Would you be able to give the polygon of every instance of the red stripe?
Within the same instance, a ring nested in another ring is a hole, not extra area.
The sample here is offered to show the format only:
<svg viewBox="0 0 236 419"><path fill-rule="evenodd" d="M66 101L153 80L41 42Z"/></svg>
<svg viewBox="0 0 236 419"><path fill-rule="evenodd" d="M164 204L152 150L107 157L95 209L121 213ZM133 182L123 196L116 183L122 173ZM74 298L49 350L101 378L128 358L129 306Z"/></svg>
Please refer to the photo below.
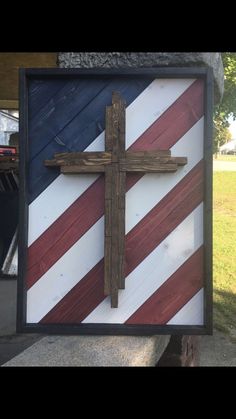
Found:
<svg viewBox="0 0 236 419"><path fill-rule="evenodd" d="M81 196L29 247L28 252L27 286L29 288L75 243L83 236L86 232L104 213L104 199L101 198L104 196L104 178L99 178L96 182L89 187Z"/></svg>
<svg viewBox="0 0 236 419"><path fill-rule="evenodd" d="M78 323L88 315L105 297L103 292L104 286L104 269L103 258L98 264L94 266L92 270L73 288L66 295L39 323Z"/></svg>
<svg viewBox="0 0 236 419"><path fill-rule="evenodd" d="M28 252L27 288L29 288L54 264L66 253L99 218L103 215L104 209L104 179L101 177L92 185L29 247ZM166 149L174 145L199 119L203 113L203 81L199 79L190 86L164 113L152 126L147 129L131 147L131 149L138 150ZM127 190L131 188L142 176L136 175L128 175L127 182Z"/></svg>
<svg viewBox="0 0 236 419"><path fill-rule="evenodd" d="M203 94L204 84L203 80L198 79L160 116L133 144L131 148L136 151L155 150L158 143L158 149L168 149L174 145L177 140L178 140L202 117L204 110Z"/></svg>
<svg viewBox="0 0 236 419"><path fill-rule="evenodd" d="M186 216L192 212L194 208L202 202L203 198L203 161L201 161L190 171L188 175L183 178L141 221L127 234L126 239L127 268L126 276L152 251L163 241Z"/></svg>
<svg viewBox="0 0 236 419"><path fill-rule="evenodd" d="M125 323L130 324L166 324L203 286L203 246L202 246L151 296Z"/></svg>
<svg viewBox="0 0 236 419"><path fill-rule="evenodd" d="M203 162L201 162L190 171L188 175L174 188L130 231L126 237L126 257L127 263L126 276L155 248L164 240L167 235L174 229L202 202L203 196ZM62 322L62 315L64 323L78 323L88 316L91 311L95 309L97 305L101 303L104 298L103 291L103 271L101 267L104 264L102 260L44 317L41 321L43 323L51 323ZM160 225L159 218L159 212L162 225ZM93 296L93 305L91 302L91 296ZM142 245L139 244L142 240ZM81 294L84 296L82 299Z"/></svg>

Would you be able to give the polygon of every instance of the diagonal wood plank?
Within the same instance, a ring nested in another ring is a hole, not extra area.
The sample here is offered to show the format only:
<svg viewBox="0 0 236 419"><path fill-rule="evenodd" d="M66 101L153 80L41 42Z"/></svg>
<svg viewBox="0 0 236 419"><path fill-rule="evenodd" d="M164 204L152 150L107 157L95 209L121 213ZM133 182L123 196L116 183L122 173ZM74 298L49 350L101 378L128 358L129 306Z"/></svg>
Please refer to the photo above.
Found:
<svg viewBox="0 0 236 419"><path fill-rule="evenodd" d="M112 92L112 105L106 107L105 130L105 152L87 152L55 153L53 160L45 160L45 166L52 167L60 167L61 173L84 173L105 172L105 216L104 281L104 295L111 295L111 308L118 308L118 289L125 289L125 203L126 181L126 172L173 172L187 163L187 157L171 157L171 152L168 150L125 152L125 102L118 92Z"/></svg>

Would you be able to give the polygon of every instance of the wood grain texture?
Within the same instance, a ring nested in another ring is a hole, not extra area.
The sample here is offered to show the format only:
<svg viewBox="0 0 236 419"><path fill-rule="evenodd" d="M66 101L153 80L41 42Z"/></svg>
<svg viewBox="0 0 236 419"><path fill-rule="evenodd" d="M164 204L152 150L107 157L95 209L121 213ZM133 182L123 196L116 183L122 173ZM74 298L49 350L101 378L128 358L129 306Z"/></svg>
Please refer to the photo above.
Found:
<svg viewBox="0 0 236 419"><path fill-rule="evenodd" d="M73 165L91 165L95 164L99 165L110 164L111 162L111 153L107 152L73 152L69 153L55 153L54 155L54 159L49 160L45 160L44 164L46 165L44 166L50 166Z"/></svg>
<svg viewBox="0 0 236 419"><path fill-rule="evenodd" d="M119 120L120 116L119 107L119 94L113 91L112 96L112 108L111 119L112 130L111 134L112 140L112 163L111 167L112 179L111 204L112 231L111 242L111 307L116 309L118 306L118 290L119 274L118 270L119 256L118 250L119 236L119 209L118 205L119 195L119 170L118 166L119 152L120 143L119 145Z"/></svg>
<svg viewBox="0 0 236 419"><path fill-rule="evenodd" d="M120 173L119 161L125 154L125 104L118 92L113 92L112 97L112 106L106 108L106 120L105 147L106 151L111 151L112 155L112 161L111 168L106 171L106 176L105 185L107 185L108 191L105 190L105 197L106 201L105 208L105 251L104 264L105 268L104 289L105 294L108 295L108 289L111 295L111 307L114 308L118 307L118 288L124 288L124 280L125 252L124 248L125 236L125 196L126 178L125 173ZM107 214L110 209L112 214Z"/></svg>
<svg viewBox="0 0 236 419"><path fill-rule="evenodd" d="M187 176L174 187L135 227L126 235L127 263L127 267L126 276L130 273L138 263L141 263L144 258L156 247L157 243L160 243L181 221L184 218L183 215L187 216L203 199L203 161L193 168ZM146 237L148 237L148 243L146 238Z"/></svg>
<svg viewBox="0 0 236 419"><path fill-rule="evenodd" d="M63 213L83 193L99 178L97 174L79 175L79 184L77 175L66 176L60 175L29 207L29 221L28 244L29 246L45 232ZM203 126L203 118L201 118L184 136L177 145L177 152L175 146L171 149L173 155L183 155L185 152L189 159L188 164L184 171L180 170L171 179L176 179L176 183L202 158L203 152L202 144ZM159 188L160 194L164 193L166 181L168 185L167 192L175 183L169 183L170 176L162 176L161 183L159 180ZM128 211L127 216L130 217L130 193L133 194L131 190L126 197L128 200L127 204ZM127 188L129 189L130 178L138 176L130 173L127 177ZM139 183L140 187L147 178L146 175L142 181L141 177L138 184L133 188L137 189ZM144 205L144 212L146 212L147 195L145 193L145 198L142 202ZM151 188L149 198L156 190L156 186L153 191L154 184ZM146 182L145 181L144 192L147 191ZM149 187L151 186L150 182L148 182ZM60 193L63 189L63 195ZM141 188L140 193L143 193ZM127 227L130 226L128 222Z"/></svg>
<svg viewBox="0 0 236 419"><path fill-rule="evenodd" d="M126 182L126 173L124 172L119 172L119 190L120 192L118 200L119 213L118 216L118 226L119 230L118 234L119 238L118 245L119 258L118 265L118 285L119 289L124 289L125 287L125 268L126 264L125 251L125 204Z"/></svg>
<svg viewBox="0 0 236 419"><path fill-rule="evenodd" d="M109 148L110 152L106 148L105 152L87 152L81 153L77 152L71 153L56 153L53 160L45 160L45 166L59 166L62 174L67 174L105 172L105 166L109 164L112 168L106 172L106 179L105 184L108 188L108 192L105 191L105 251L104 262L105 266L104 289L105 294L111 294L111 307L115 308L118 307L118 286L124 287L124 278L119 277L124 270L124 255L125 213L125 175L119 173L119 157L125 155L125 105L118 92L113 92L112 97L112 106L106 108L106 128L107 130L105 142Z"/></svg>
<svg viewBox="0 0 236 419"><path fill-rule="evenodd" d="M118 252L119 256L118 265L118 289L124 289L125 287L125 238L125 205L126 183L126 173L120 171L120 164L119 167L119 176L118 181L119 187L118 206L119 210L118 215ZM126 121L126 117L125 102L119 97L119 123L118 127L119 143L119 161L125 157L125 143Z"/></svg>
<svg viewBox="0 0 236 419"><path fill-rule="evenodd" d="M104 250L104 295L110 295L111 291L111 287L112 265L112 186L113 188L112 181L113 181L112 174L112 167L110 166L106 168L105 175L105 221L104 223L105 227ZM111 116L107 117L107 123Z"/></svg>
<svg viewBox="0 0 236 419"><path fill-rule="evenodd" d="M27 286L29 288L58 260L84 235L87 230L101 218L104 213L104 178L99 178L96 182L91 185L42 235L29 247L28 252ZM95 201L97 205L93 205Z"/></svg>
<svg viewBox="0 0 236 419"><path fill-rule="evenodd" d="M162 150L164 153L168 152L168 154L160 154L159 151L153 151L145 153L145 154L141 152L126 152L124 158L120 158L120 163L124 163L129 164L134 164L134 163L142 165L142 162L149 162L153 164L157 163L164 164L169 164L174 163L181 166L187 164L187 158L185 157L175 157L171 156L171 151L169 150Z"/></svg>
<svg viewBox="0 0 236 419"><path fill-rule="evenodd" d="M152 80L138 80L129 78L125 81L112 80L107 88L94 98L94 100L79 113L74 120L61 131L58 139L57 137L35 157L35 161L30 164L30 174L29 178L30 192L30 203L52 183L59 175L59 171L54 173L43 166L43 161L51 157L58 149L58 145L61 141L61 151L76 150L83 150L91 145L101 132L100 126L104 130L104 109L110 99L110 92L115 88L120 91L127 104L127 133L126 138L127 144L127 148L146 131L148 127L163 116L168 108L177 105L183 104L186 96L189 106L185 111L184 119L188 118L192 108L195 115L195 94L191 95L191 86L194 85L193 80L165 80L165 89L162 89L162 95L159 95L162 81L157 79L150 84L148 89L144 89ZM142 117L133 119L134 111L138 115L143 112L143 109L149 110ZM32 121L30 119L29 124L29 129L31 130ZM34 140L31 145L33 153L34 145ZM179 95L183 96L180 102L178 99ZM149 148L144 146L144 150ZM173 125L176 122L172 120Z"/></svg>
<svg viewBox="0 0 236 419"><path fill-rule="evenodd" d="M125 153L125 157L127 161L129 161L137 158L138 159L142 159L156 157L156 158L161 157L170 157L171 155L171 150L160 150L150 151L146 150L144 151L126 151Z"/></svg>
<svg viewBox="0 0 236 419"><path fill-rule="evenodd" d="M188 172L188 169L185 171L185 169L183 170L179 170L178 174L182 172L185 172L186 173L187 170ZM170 177L174 178L176 176L171 176L173 175L169 176L169 175L167 176L166 177L166 178L170 178ZM120 293L120 298L122 298L122 295L126 293ZM150 176L150 180L152 177L154 180L155 176ZM179 155L181 155L184 153L179 153ZM113 312L115 312L118 310L113 310ZM63 299L62 293L60 296L62 296ZM106 202L105 205L106 207ZM120 203L119 206L120 208ZM136 136L135 138L137 138ZM138 213L138 211L136 212ZM136 214L138 215L140 214ZM178 156L178 153L177 154ZM161 177L160 178L161 180ZM101 198L102 200L102 197Z"/></svg>
<svg viewBox="0 0 236 419"><path fill-rule="evenodd" d="M40 113L33 117L29 121L29 136L32 140L30 144L29 191L29 201L32 202L61 174L59 170L52 171L43 165L44 160L51 158L58 151L64 152L71 151L82 151L86 148L103 132L105 125L104 111L106 106L111 100L112 91L115 89L119 90L129 104L133 102L152 81L152 77L143 78L142 80L135 78L108 77L104 78L93 78L89 77L84 79L84 84L78 84L77 78L74 84L68 84L68 79L63 81L63 86L60 91L48 103L40 109ZM41 95L39 95L37 100L41 100ZM31 106L30 97L29 99L29 107ZM66 99L69 105L67 110ZM60 102L60 97L63 98Z"/></svg>
<svg viewBox="0 0 236 419"><path fill-rule="evenodd" d="M202 232L203 222L203 204L201 203L149 254L126 278L126 288L125 292L121 292L119 296L119 306L117 310L110 310L108 298L98 305L82 323L124 323L165 281L184 263L196 251L203 245L203 236ZM187 229L188 234L186 240L182 240ZM196 224L199 228L199 230L196 229Z"/></svg>
<svg viewBox="0 0 236 419"><path fill-rule="evenodd" d="M120 163L120 169L122 172L153 173L157 173L174 172L178 169L178 165L175 163L161 163L154 161L154 162L146 160L148 161L138 162L130 162L126 163L125 161Z"/></svg>
<svg viewBox="0 0 236 419"><path fill-rule="evenodd" d="M105 219L104 223L105 227L104 248L104 293L106 296L111 294L111 288L112 266L112 179L112 169L111 165L105 168ZM105 117L105 150L108 152L112 152L113 146L112 147L113 137L112 139L113 132L113 128L112 124L113 120L113 106L106 106Z"/></svg>
<svg viewBox="0 0 236 419"><path fill-rule="evenodd" d="M88 165L78 164L76 165L62 165L60 168L60 172L63 174L71 174L90 173L104 173L105 170L104 165Z"/></svg>
<svg viewBox="0 0 236 419"><path fill-rule="evenodd" d="M105 125L105 149L107 152L111 152L113 148L112 143L113 140L112 135L112 129L113 107L111 106L106 106Z"/></svg>
<svg viewBox="0 0 236 419"><path fill-rule="evenodd" d="M140 224L133 228L126 237L126 276L142 262L168 235L172 230L176 228L197 205L201 202L203 194L203 184L198 191L196 189L193 193L196 198L192 199L192 187L198 179L203 179L203 162L201 161L168 195L165 200L165 198L152 209L155 214L155 218L152 223L153 215L152 211L146 215ZM103 271L99 266L104 266L101 260L97 266L89 272L87 284L83 279L42 319L42 322L52 323L57 321L60 322L60 312L63 316L63 320L67 323L80 322L93 310L105 299L104 292ZM74 301L75 295L80 297L80 289L85 290L87 295L100 295L100 300L96 299L96 304L92 305L90 300L81 300L74 310L71 310L71 300ZM160 218L160 223L152 234L152 230ZM179 208L179 200L182 202ZM68 315L63 313L68 311ZM167 211L164 210L167 205ZM138 227L141 227L140 232Z"/></svg>
<svg viewBox="0 0 236 419"><path fill-rule="evenodd" d="M104 269L103 260L96 264L93 268L76 286L71 289L64 298L49 311L47 315L43 317L40 323L44 324L49 323L79 323L105 298L104 293Z"/></svg>
<svg viewBox="0 0 236 419"><path fill-rule="evenodd" d="M203 286L203 245L162 285L149 299L147 299L144 304L126 321L126 324L166 324Z"/></svg>
<svg viewBox="0 0 236 419"><path fill-rule="evenodd" d="M111 249L111 307L114 308L118 307L118 290L119 276L118 278L119 273L118 269L119 257L119 211L118 203L119 197L119 173L117 164L112 164L112 187L111 210L112 226Z"/></svg>
<svg viewBox="0 0 236 419"><path fill-rule="evenodd" d="M132 150L139 151L143 151L147 150L151 151L157 148L160 150L170 149L173 144L181 138L184 134L189 129L203 116L204 110L204 82L202 79L198 79L162 114L160 118L157 118L155 122L146 130L142 134L132 145Z"/></svg>
<svg viewBox="0 0 236 419"><path fill-rule="evenodd" d="M48 80L37 79L33 79L28 81L29 85L29 111L28 109L30 121L39 112L41 108L45 107L48 102L50 102L60 89L62 89L65 83L66 82L62 79L53 80L53 84L50 79Z"/></svg>
<svg viewBox="0 0 236 419"><path fill-rule="evenodd" d="M131 96L133 95L134 102L127 109L127 134L126 139L128 148L137 139L144 140L143 135L146 132L148 136L152 134L149 143L145 145L140 143L138 149L141 147L143 150L160 148L155 141L155 130L149 131L148 127L158 121L157 129L161 134L161 140L163 141L166 133L166 140L171 141L167 131L173 125L173 142L176 136L180 135L180 131L184 132L186 121L193 125L198 120L197 103L199 92L196 88L195 82L190 85L183 80L183 86L177 90L177 85L181 86L180 79L175 86L169 79L166 88L166 93L157 107L159 85L160 81L156 80L149 86L152 87L141 93L142 84L129 80L129 91L124 93L120 87L118 89L126 99L127 105L132 101ZM89 104L66 128L67 136L64 135L64 129L59 136L59 140L62 139L62 143L67 144L70 150L82 150L89 146L99 134L98 126L104 124L104 110L102 113L97 103L91 103L91 108ZM43 161L52 156L58 149L57 137L53 141L35 157L36 160L30 164L29 185L29 200L31 202L57 178L59 171L52 171L43 166ZM138 116L143 108L151 108L142 119L136 118L133 124L133 115L134 109ZM173 110L176 119L176 111L182 113L183 117L177 121L182 127L176 126L175 121L171 116ZM141 95L135 99L135 89L138 96L137 90L140 89ZM200 93L200 100L202 100L203 94L203 90L199 85ZM69 151L62 145L61 147L62 151ZM108 86L112 89L115 84L113 82ZM105 100L98 95L99 100ZM34 141L30 147L34 148ZM156 118L157 111L160 116ZM162 130L161 126L163 121L164 125ZM32 121L29 121L30 128ZM163 148L170 148L167 145ZM184 104L188 102L188 107ZM104 109L107 103L104 103ZM137 142L135 146L137 151ZM178 94L182 95L178 98Z"/></svg>
<svg viewBox="0 0 236 419"><path fill-rule="evenodd" d="M32 286L78 239L84 234L85 228L90 228L102 216L104 209L104 204L103 200L104 192L104 179L100 177L38 238L29 248L28 253L28 259L29 263L28 267L27 282L28 287ZM179 139L179 135L184 135L202 115L203 111L203 106L198 101L202 103L203 89L203 81L194 82L178 100L154 123L156 130L152 127L144 132L134 144L130 147L130 151L134 151L160 148L161 145L165 150L169 146L174 146ZM134 174L130 174L127 179L126 191L133 186L141 179L142 175ZM178 125L174 120L174 116L184 113L184 118L177 118ZM166 131L168 127L173 132L171 138ZM76 211L79 211L80 217L80 224L76 219L78 215ZM164 133L160 137L156 136L156 131ZM49 251L52 257L45 256ZM93 205L93 199L97 202L96 206ZM190 107L184 106L187 101ZM46 263L43 261L46 257Z"/></svg>
<svg viewBox="0 0 236 419"><path fill-rule="evenodd" d="M169 325L204 325L204 296L205 290L203 287L173 316L169 322L166 323Z"/></svg>

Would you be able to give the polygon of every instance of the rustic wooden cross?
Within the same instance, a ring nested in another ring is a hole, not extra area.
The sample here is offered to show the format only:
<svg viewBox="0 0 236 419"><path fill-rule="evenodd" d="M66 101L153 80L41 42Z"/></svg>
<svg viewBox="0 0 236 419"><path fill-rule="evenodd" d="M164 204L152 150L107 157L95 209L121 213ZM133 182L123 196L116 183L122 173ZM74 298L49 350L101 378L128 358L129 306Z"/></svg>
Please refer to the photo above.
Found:
<svg viewBox="0 0 236 419"><path fill-rule="evenodd" d="M184 166L187 162L187 157L171 157L171 150L145 151L125 151L125 103L118 92L113 92L112 97L112 105L106 107L105 146L105 152L85 152L55 153L54 159L45 161L45 166L60 166L61 173L66 174L91 173L105 173L105 237L104 260L104 295L111 295L111 307L115 308L118 307L118 289L125 289L125 203L126 181L126 172L156 173L165 172L175 172L179 166Z"/></svg>

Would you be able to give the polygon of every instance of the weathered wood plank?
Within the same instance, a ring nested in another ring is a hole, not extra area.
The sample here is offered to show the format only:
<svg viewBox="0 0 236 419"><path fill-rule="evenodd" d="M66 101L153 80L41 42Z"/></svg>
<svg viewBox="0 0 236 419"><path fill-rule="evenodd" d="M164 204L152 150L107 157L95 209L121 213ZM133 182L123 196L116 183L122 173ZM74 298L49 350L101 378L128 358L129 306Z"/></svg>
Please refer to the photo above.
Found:
<svg viewBox="0 0 236 419"><path fill-rule="evenodd" d="M45 160L45 166L59 166L61 169L61 173L88 173L105 172L105 225L104 232L105 236L104 255L104 295L111 295L111 308L118 307L118 289L125 289L125 202L126 180L126 171L135 172L148 172L152 173L167 172L175 172L179 166L187 164L187 157L171 157L171 150L146 151L128 152L125 151L125 103L118 92L112 92L112 106L106 106L105 137L105 152L88 152L56 153L53 160Z"/></svg>
<svg viewBox="0 0 236 419"><path fill-rule="evenodd" d="M112 266L112 250L111 252L112 246L112 171L111 166L107 166L105 173L105 217L104 230L105 234L104 243L104 295L111 295L111 288Z"/></svg>
<svg viewBox="0 0 236 419"><path fill-rule="evenodd" d="M104 159L111 160L111 153L106 151L102 152L103 151L94 152L90 151L92 152L81 152L61 153L55 153L54 155L54 159L61 159L70 160L68 161L75 159L97 159L99 158Z"/></svg>
<svg viewBox="0 0 236 419"><path fill-rule="evenodd" d="M55 158L50 160L45 160L44 162L45 166L49 167L56 166L74 166L76 165L87 166L89 172L92 165L93 166L103 166L111 163L111 153L99 152L90 152L92 153L86 152L88 153L61 153L64 155L60 157L61 156L55 155ZM105 171L103 170L101 169L101 171Z"/></svg>
<svg viewBox="0 0 236 419"><path fill-rule="evenodd" d="M126 172L119 172L119 198L118 207L119 205L118 224L119 231L118 233L119 239L118 243L119 249L118 276L118 285L119 289L124 289L125 287L125 203L126 181Z"/></svg>
<svg viewBox="0 0 236 419"><path fill-rule="evenodd" d="M118 276L119 250L119 224L118 226L119 220L119 210L118 206L119 190L119 173L117 164L112 164L112 201L111 199L112 205L112 229L111 252L112 252L111 259L112 265L111 288L111 307L114 308L118 307L118 284L119 280Z"/></svg>
<svg viewBox="0 0 236 419"><path fill-rule="evenodd" d="M105 132L105 148L106 152L111 151L113 146L112 143L113 140L112 135L112 114L113 110L112 106L107 106L106 109L106 113Z"/></svg>
<svg viewBox="0 0 236 419"><path fill-rule="evenodd" d="M112 110L113 108L112 115L112 160L113 164L118 162L119 154L119 136L118 138L119 132L118 133L119 127L118 128L119 121L119 116L120 98L119 94L117 92L113 92L112 95Z"/></svg>
<svg viewBox="0 0 236 419"><path fill-rule="evenodd" d="M112 166L113 174L113 188L114 186L112 201L112 211L113 225L112 234L115 238L112 248L113 261L112 265L114 266L113 271L113 281L117 287L123 289L124 287L124 281L125 251L124 247L125 237L125 196L126 176L125 172L121 173L119 169L119 161L121 157L125 158L125 104L118 92L113 92L112 97L113 114L112 121L113 119L112 129L113 147L112 152L113 156L112 160L113 162ZM114 298L112 294L112 306L114 306Z"/></svg>
<svg viewBox="0 0 236 419"><path fill-rule="evenodd" d="M126 159L121 159L120 162L124 162L122 161L133 163L141 164L144 162L148 161L154 163L152 164L159 163L175 163L179 165L183 165L187 164L187 157L179 157L163 156L158 154L160 153L152 152L148 153L142 156L137 155L140 153L132 152L134 153L126 153L125 158Z"/></svg>
<svg viewBox="0 0 236 419"><path fill-rule="evenodd" d="M172 158L174 162L179 166L181 166L186 165L188 161L187 162L187 157L172 157L171 160Z"/></svg>
<svg viewBox="0 0 236 419"><path fill-rule="evenodd" d="M154 163L147 161L146 162L142 162L142 164L138 163L125 162L121 162L119 166L120 166L120 171L123 172L137 172L154 173L171 172L175 172L178 168L177 164L173 163L168 164L162 163Z"/></svg>
<svg viewBox="0 0 236 419"><path fill-rule="evenodd" d="M43 105L30 121L30 133L34 138L31 151L33 159L45 148L50 149L50 144L54 145L53 150L58 151L58 145L55 139L61 140L61 145L70 145L71 150L71 142L73 142L74 136L70 136L70 141L67 142L63 134L65 129L72 134L71 125L73 126L76 122L78 139L81 130L81 123L83 123L85 109L91 108L94 101L99 94L102 93L107 84L107 80L91 79L89 83L87 79L84 78L75 80L65 79L63 85L60 90L58 90L51 100ZM66 151L67 147L60 147L59 149ZM42 97L41 93L38 98Z"/></svg>
<svg viewBox="0 0 236 419"><path fill-rule="evenodd" d="M119 208L119 171L118 167L119 147L119 126L118 128L119 120L119 94L113 91L112 96L112 106L111 119L112 129L111 133L112 143L112 163L111 167L112 173L112 191L111 189L112 196L111 205L112 209L111 213L112 219L112 227L111 250L111 274L111 308L118 308L118 294L119 272L118 268L119 262Z"/></svg>
<svg viewBox="0 0 236 419"><path fill-rule="evenodd" d="M131 159L135 157L136 158L142 158L149 157L154 155L157 157L166 157L171 156L171 150L158 150L154 151L126 151L125 156L127 159Z"/></svg>
<svg viewBox="0 0 236 419"><path fill-rule="evenodd" d="M105 167L105 200L110 199L112 199L112 190L113 186L112 181L112 166L110 165Z"/></svg>
<svg viewBox="0 0 236 419"><path fill-rule="evenodd" d="M105 224L104 222L105 237L111 237L112 233L112 206L111 199L106 199L105 202Z"/></svg>
<svg viewBox="0 0 236 419"><path fill-rule="evenodd" d="M30 157L29 194L29 201L31 202L49 186L56 178L60 174L60 170L49 170L42 165L42 161L48 158L58 151L65 152L69 149L73 151L83 151L94 141L103 130L105 126L104 111L113 90L118 90L125 98L128 105L134 101L146 87L153 81L149 77L141 78L127 78L110 76L106 78L106 86L98 95L94 88L94 99L88 103L78 115L61 131L49 143L45 142L39 154L35 149L37 140L32 135L34 131L34 121L29 117L29 138L31 138L30 145ZM38 128L40 133L39 137L43 139L44 131L43 126ZM92 80L90 76L87 78L87 83L91 85ZM87 87L83 94L87 94Z"/></svg>
<svg viewBox="0 0 236 419"><path fill-rule="evenodd" d="M111 251L111 247L112 237L110 236L105 236L104 258L104 295L108 296L109 295L111 294L111 282L112 268Z"/></svg>
<svg viewBox="0 0 236 419"><path fill-rule="evenodd" d="M82 153L73 153L73 157L69 155L62 158L57 158L49 160L45 160L44 164L48 167L57 166L75 166L77 165L82 167L86 165L89 173L91 166L101 166L110 165L112 158L110 152L96 152L98 153L90 152L92 153L85 153L84 157ZM163 157L155 156L155 153L150 153L150 156L147 155L143 157L137 157L135 152L132 156L131 152L130 155L124 159L125 158L119 158L120 165L123 172L125 167L127 167L127 171L133 171L132 166L136 165L140 165L142 173L144 171L141 166L148 166L155 165L158 167L159 164L164 165L172 164L176 164L180 166L187 164L187 157ZM101 168L99 171L103 172L105 168ZM83 172L87 169L83 169L82 168ZM147 171L149 170L147 167Z"/></svg>
<svg viewBox="0 0 236 419"><path fill-rule="evenodd" d="M118 114L118 152L119 158L124 157L125 157L125 101L120 97L122 96L118 95L118 107L119 105Z"/></svg>
<svg viewBox="0 0 236 419"><path fill-rule="evenodd" d="M88 173L101 173L105 171L104 165L94 165L89 167L86 165L75 165L71 166L67 165L63 165L62 167L61 165L61 173L65 174L69 174Z"/></svg>
<svg viewBox="0 0 236 419"><path fill-rule="evenodd" d="M125 289L125 204L126 182L126 172L121 172L119 167L119 192L118 205L119 209L118 218L118 242L119 250L118 273L118 285L119 289ZM118 153L118 158L119 160L125 157L126 152L125 151L125 102L119 94L119 107L118 130L118 142L119 146Z"/></svg>

